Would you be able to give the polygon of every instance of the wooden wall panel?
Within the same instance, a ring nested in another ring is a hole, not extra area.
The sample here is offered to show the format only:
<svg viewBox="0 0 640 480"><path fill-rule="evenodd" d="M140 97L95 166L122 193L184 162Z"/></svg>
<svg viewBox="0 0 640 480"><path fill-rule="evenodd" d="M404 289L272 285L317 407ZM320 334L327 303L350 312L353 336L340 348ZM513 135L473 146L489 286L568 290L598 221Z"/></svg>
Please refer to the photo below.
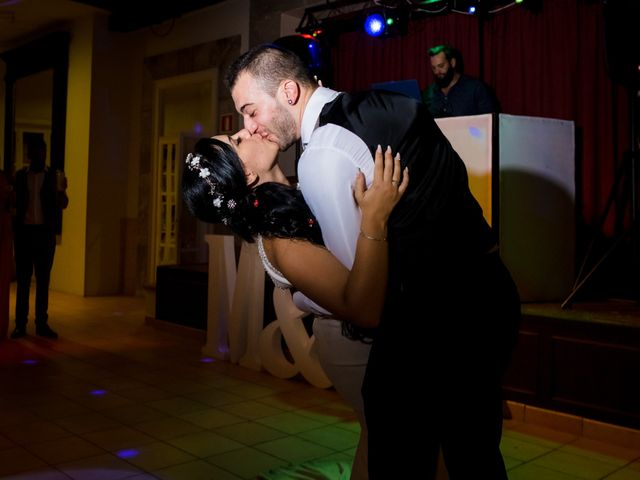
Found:
<svg viewBox="0 0 640 480"><path fill-rule="evenodd" d="M510 367L506 373L504 385L506 389L516 395L536 396L539 389L540 359L540 336L538 332L525 331L521 331L519 335L517 347L514 353Z"/></svg>
<svg viewBox="0 0 640 480"><path fill-rule="evenodd" d="M524 314L522 327L511 365L505 377L504 388L506 398L540 407L634 428L640 428L640 325L627 324L562 317L558 318Z"/></svg>

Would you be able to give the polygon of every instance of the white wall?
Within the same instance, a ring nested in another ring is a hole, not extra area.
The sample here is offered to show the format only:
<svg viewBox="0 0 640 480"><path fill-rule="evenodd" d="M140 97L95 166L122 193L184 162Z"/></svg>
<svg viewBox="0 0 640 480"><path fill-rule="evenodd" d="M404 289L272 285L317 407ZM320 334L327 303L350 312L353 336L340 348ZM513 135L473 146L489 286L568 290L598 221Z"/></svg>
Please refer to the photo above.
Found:
<svg viewBox="0 0 640 480"><path fill-rule="evenodd" d="M52 289L85 295L102 295L119 293L129 260L135 260L135 252L125 251L131 244L131 237L144 229L138 228L137 217L142 204L149 202L151 198L140 198L140 181L141 135L143 94L144 58L240 34L244 51L248 47L249 25L249 0L230 0L224 3L178 18L166 36L157 35L170 23L129 33L108 32L106 14L83 18L72 24L71 35L67 112L65 168L69 184L68 192L70 203L63 216L63 231L52 274Z"/></svg>
<svg viewBox="0 0 640 480"><path fill-rule="evenodd" d="M131 106L138 98L139 85L133 82L140 79L134 72L142 67L142 48L135 42L136 36L115 34L108 31L107 17L95 17L94 23L91 98L88 193L87 200L87 239L85 285L85 295L102 295L119 293L121 286L123 266L123 229L122 220L127 216L128 165L139 161L139 156L131 157L129 148L133 125L139 122L139 108L132 112Z"/></svg>
<svg viewBox="0 0 640 480"><path fill-rule="evenodd" d="M148 30L145 37L144 56L152 56L220 39L234 36L240 34L242 39L241 50L244 51L248 49L249 41L249 22L250 0L230 0L205 9L186 14L177 20L167 35L161 36L157 34L152 30ZM170 23L166 22L153 30L159 33L164 33L163 29L169 28Z"/></svg>
<svg viewBox="0 0 640 480"><path fill-rule="evenodd" d="M178 86L164 90L162 94L163 120L160 134L164 136L171 135L178 135L184 132L192 132L197 135L200 130L204 134L215 131L216 126L214 121L217 117L217 110L212 103L213 94L212 81L207 81L197 84L193 84L186 86Z"/></svg>
<svg viewBox="0 0 640 480"><path fill-rule="evenodd" d="M68 195L70 200L68 208L64 211L61 242L56 251L51 279L51 288L80 295L84 294L85 284L88 175L89 167L89 139L90 129L93 26L93 18L85 17L74 22L71 28L71 39L69 55L69 67L65 148L65 172L68 179Z"/></svg>
<svg viewBox="0 0 640 480"><path fill-rule="evenodd" d="M36 125L51 128L52 110L53 80L53 68L18 79L14 84L15 108L14 121L17 128L24 124L31 125Z"/></svg>

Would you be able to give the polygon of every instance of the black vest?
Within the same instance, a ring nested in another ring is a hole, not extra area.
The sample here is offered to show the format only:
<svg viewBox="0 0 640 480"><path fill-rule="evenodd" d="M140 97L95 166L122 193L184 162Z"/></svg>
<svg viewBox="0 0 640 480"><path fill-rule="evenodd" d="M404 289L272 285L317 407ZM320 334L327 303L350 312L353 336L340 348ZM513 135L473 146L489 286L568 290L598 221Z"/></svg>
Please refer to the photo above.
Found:
<svg viewBox="0 0 640 480"><path fill-rule="evenodd" d="M488 251L496 241L491 229L483 216L481 208L469 190L466 166L439 128L424 104L406 96L385 91L371 91L353 95L342 94L322 108L319 126L331 123L351 131L363 140L373 154L377 145L390 145L394 153L400 152L402 164L409 167L410 181L408 189L389 221L389 235L392 265L400 263L405 273L438 266L449 268L454 263L465 262Z"/></svg>

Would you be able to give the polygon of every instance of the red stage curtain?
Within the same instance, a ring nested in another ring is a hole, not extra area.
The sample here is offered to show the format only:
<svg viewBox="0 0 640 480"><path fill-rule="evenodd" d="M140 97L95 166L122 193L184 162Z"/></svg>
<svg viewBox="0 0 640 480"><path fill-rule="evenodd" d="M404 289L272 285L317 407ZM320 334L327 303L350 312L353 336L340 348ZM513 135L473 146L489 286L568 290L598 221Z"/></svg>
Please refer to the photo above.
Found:
<svg viewBox="0 0 640 480"><path fill-rule="evenodd" d="M333 87L339 90L352 91L366 89L374 82L416 78L423 89L433 80L426 54L429 47L446 42L460 49L464 57L465 73L480 77L480 62L483 61L483 78L496 92L503 113L574 120L577 133L577 199L580 215L578 222L587 226L596 226L603 212L623 153L629 150L629 89L613 82L608 75L603 10L601 2L583 0L556 0L544 2L542 11L537 13L518 5L507 8L488 16L483 23L481 43L479 19L474 16L452 13L417 19L410 22L408 35L385 39L369 37L361 31L340 34L332 51L334 74ZM613 233L612 215L610 215L604 233Z"/></svg>

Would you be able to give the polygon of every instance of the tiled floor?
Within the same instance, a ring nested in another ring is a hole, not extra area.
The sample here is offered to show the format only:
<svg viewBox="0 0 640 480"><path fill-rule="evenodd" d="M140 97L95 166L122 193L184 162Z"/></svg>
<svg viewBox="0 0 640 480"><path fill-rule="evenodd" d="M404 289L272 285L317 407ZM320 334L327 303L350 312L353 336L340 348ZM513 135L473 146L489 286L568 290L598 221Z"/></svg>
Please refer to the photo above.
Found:
<svg viewBox="0 0 640 480"><path fill-rule="evenodd" d="M50 300L51 325L60 333L60 339L52 342L31 335L22 340L0 342L0 479L51 480L74 479L167 479L204 480L251 479L270 469L315 459L349 460L353 454L359 430L352 414L333 391L313 388L302 380L285 380L201 356L202 339L158 329L144 323L144 299L128 297L82 297L52 292ZM636 449L604 443L523 422L508 421L502 446L512 480L608 479L623 480L640 479L640 446Z"/></svg>

